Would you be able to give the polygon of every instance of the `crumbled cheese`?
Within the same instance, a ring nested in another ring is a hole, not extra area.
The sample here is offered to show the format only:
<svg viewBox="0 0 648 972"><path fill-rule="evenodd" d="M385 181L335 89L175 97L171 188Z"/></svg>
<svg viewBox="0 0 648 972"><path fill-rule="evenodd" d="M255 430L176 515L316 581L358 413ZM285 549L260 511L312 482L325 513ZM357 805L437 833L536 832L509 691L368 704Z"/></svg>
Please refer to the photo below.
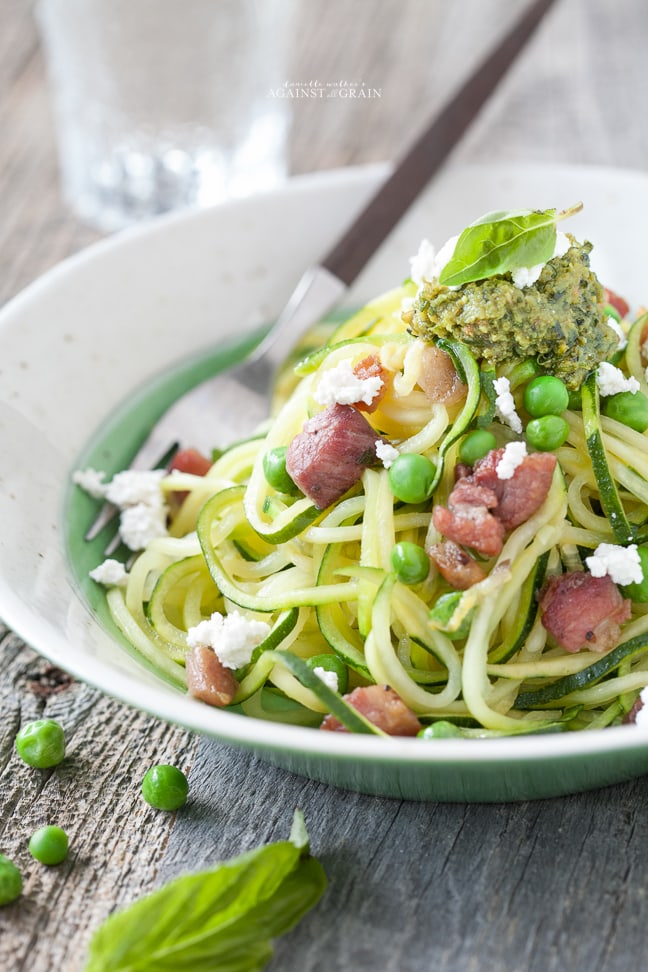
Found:
<svg viewBox="0 0 648 972"><path fill-rule="evenodd" d="M123 542L132 550L140 550L147 546L152 540L167 534L167 520L168 510L160 484L167 473L164 469L148 470L126 470L115 475L107 485L102 482L105 473L90 469L73 472L73 481L95 498L108 500L120 509L119 534Z"/></svg>
<svg viewBox="0 0 648 972"><path fill-rule="evenodd" d="M541 263L530 267L524 267L516 268L511 271L512 279L516 287L522 289L536 282L540 276L545 264ZM553 253L551 259L564 256L571 246L571 242L565 233L558 231L556 234L556 239Z"/></svg>
<svg viewBox="0 0 648 972"><path fill-rule="evenodd" d="M557 231L555 244L552 259L561 257L565 255L571 247L571 242L568 236L564 233L560 231Z"/></svg>
<svg viewBox="0 0 648 972"><path fill-rule="evenodd" d="M438 278L448 262L450 261L454 253L459 237L458 235L448 239L438 252L435 258L433 270L435 278Z"/></svg>
<svg viewBox="0 0 648 972"><path fill-rule="evenodd" d="M644 687L640 693L639 698L642 704L635 716L635 725L638 726L644 730L648 729L648 687Z"/></svg>
<svg viewBox="0 0 648 972"><path fill-rule="evenodd" d="M389 443L382 439L378 439L375 444L376 454L377 458L381 461L385 469L389 469L399 454L398 450Z"/></svg>
<svg viewBox="0 0 648 972"><path fill-rule="evenodd" d="M633 583L641 583L643 579L643 572L636 544L631 544L627 547L613 544L600 543L592 555L586 558L586 564L594 578L608 575L615 583L623 586Z"/></svg>
<svg viewBox="0 0 648 972"><path fill-rule="evenodd" d="M247 619L236 610L225 616L215 611L210 618L189 629L187 633L187 643L190 648L198 646L210 647L214 650L222 665L227 668L236 669L250 662L253 651L270 633L270 626L265 622Z"/></svg>
<svg viewBox="0 0 648 972"><path fill-rule="evenodd" d="M334 692L338 692L339 687L338 674L335 672L320 666L313 667L313 672L319 677L324 684Z"/></svg>
<svg viewBox="0 0 648 972"><path fill-rule="evenodd" d="M613 316L608 316L606 320L607 325L617 334L619 341L617 350L620 351L625 349L628 343L626 335L620 323Z"/></svg>
<svg viewBox="0 0 648 972"><path fill-rule="evenodd" d="M425 282L430 282L438 278L443 269L452 257L459 237L455 236L447 240L438 253L428 239L422 240L416 255L410 259L410 277L421 288Z"/></svg>
<svg viewBox="0 0 648 972"><path fill-rule="evenodd" d="M89 576L98 583L108 586L126 587L128 580L128 575L124 564L114 559L109 558L90 572Z"/></svg>
<svg viewBox="0 0 648 972"><path fill-rule="evenodd" d="M496 467L496 473L499 480L507 480L512 478L516 470L522 463L527 454L526 442L521 441L508 442L505 447L504 452Z"/></svg>
<svg viewBox="0 0 648 972"><path fill-rule="evenodd" d="M350 405L361 402L369 406L382 387L383 383L379 375L361 378L354 373L351 361L344 359L333 368L326 370L320 378L314 394L315 401L324 406L336 404Z"/></svg>
<svg viewBox="0 0 648 972"><path fill-rule="evenodd" d="M139 504L158 505L161 501L160 483L166 475L166 470L160 469L154 470L126 470L115 475L106 488L105 493L106 498L117 506L122 508Z"/></svg>
<svg viewBox="0 0 648 972"><path fill-rule="evenodd" d="M545 264L538 264L531 267L522 267L516 268L511 271L512 279L515 286L521 289L531 285L537 281L540 276Z"/></svg>
<svg viewBox="0 0 648 972"><path fill-rule="evenodd" d="M435 248L428 239L423 239L420 244L416 255L410 258L410 274L411 278L418 286L422 285L424 281L433 279L435 254Z"/></svg>
<svg viewBox="0 0 648 972"><path fill-rule="evenodd" d="M81 470L77 470L73 472L72 477L73 482L78 485L93 498L98 499L104 498L106 490L106 485L103 481L106 475L105 471L97 471L91 467Z"/></svg>
<svg viewBox="0 0 648 972"><path fill-rule="evenodd" d="M602 362L598 368L596 377L599 394L605 397L628 391L633 393L639 390L640 385L637 379L632 376L627 379L621 370L608 362Z"/></svg>
<svg viewBox="0 0 648 972"><path fill-rule="evenodd" d="M153 540L167 535L167 508L163 503L155 504L139 503L132 506L125 507L120 514L119 533L124 544L134 551L142 550Z"/></svg>
<svg viewBox="0 0 648 972"><path fill-rule="evenodd" d="M522 423L517 413L513 396L510 390L510 383L508 378L504 376L496 379L493 384L496 395L495 408L497 416L502 423L510 427L515 433L522 433Z"/></svg>

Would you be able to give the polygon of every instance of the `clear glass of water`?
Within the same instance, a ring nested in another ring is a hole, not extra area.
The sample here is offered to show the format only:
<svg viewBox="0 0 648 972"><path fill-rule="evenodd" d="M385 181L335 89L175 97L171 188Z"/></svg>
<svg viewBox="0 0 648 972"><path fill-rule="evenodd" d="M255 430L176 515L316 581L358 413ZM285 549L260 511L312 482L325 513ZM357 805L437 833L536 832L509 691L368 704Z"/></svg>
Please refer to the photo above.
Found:
<svg viewBox="0 0 648 972"><path fill-rule="evenodd" d="M293 38L294 0L40 0L37 12L53 95L64 199L84 222L109 232L172 210L206 205L274 187L286 176L290 103L273 97L271 92L284 82Z"/></svg>

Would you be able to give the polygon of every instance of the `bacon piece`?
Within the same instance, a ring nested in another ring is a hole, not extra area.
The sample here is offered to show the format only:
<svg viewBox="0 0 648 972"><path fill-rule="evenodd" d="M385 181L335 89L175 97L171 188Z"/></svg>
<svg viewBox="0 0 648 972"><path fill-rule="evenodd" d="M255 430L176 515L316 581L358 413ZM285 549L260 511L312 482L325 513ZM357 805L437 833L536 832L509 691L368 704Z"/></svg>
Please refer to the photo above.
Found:
<svg viewBox="0 0 648 972"><path fill-rule="evenodd" d="M353 369L354 374L361 380L371 377L380 377L382 384L380 388L372 399L370 404L360 401L354 403L354 407L359 410L371 413L377 409L380 403L387 392L391 382L391 372L384 368L377 354L370 354L355 365Z"/></svg>
<svg viewBox="0 0 648 972"><path fill-rule="evenodd" d="M617 586L609 576L595 577L588 572L576 571L550 578L540 593L539 602L542 623L557 643L567 651L574 652L584 649L600 652L608 651L618 643L620 635L620 626L631 617L631 601L623 598Z"/></svg>
<svg viewBox="0 0 648 972"><path fill-rule="evenodd" d="M175 470L198 476L205 476L213 462L196 449L192 448L180 449L175 455L168 466L169 473ZM185 490L181 491L171 490L168 496L168 503L172 519L177 513L189 493Z"/></svg>
<svg viewBox="0 0 648 972"><path fill-rule="evenodd" d="M498 500L494 492L482 486L475 485L471 475L459 479L448 499L448 508L438 505L434 506L432 518L434 526L443 536L457 544L468 546L486 556L496 556L501 550L503 545L504 527L492 510L497 508Z"/></svg>
<svg viewBox="0 0 648 972"><path fill-rule="evenodd" d="M480 564L456 543L450 540L432 545L427 551L429 556L433 560L442 576L457 590L465 590L484 579L486 575Z"/></svg>
<svg viewBox="0 0 648 972"><path fill-rule="evenodd" d="M209 647L198 645L192 648L186 657L186 671L188 692L193 696L215 707L225 707L232 702L238 689L238 683L231 671L223 666L215 652Z"/></svg>
<svg viewBox="0 0 648 972"><path fill-rule="evenodd" d="M418 378L418 382L429 400L434 403L455 404L466 396L467 387L461 380L450 355L435 345L428 345L423 352L421 362L421 373Z"/></svg>
<svg viewBox="0 0 648 972"><path fill-rule="evenodd" d="M357 688L343 698L371 722L389 735L402 736L415 736L421 730L421 724L415 715L390 686L371 685ZM326 731L349 732L338 719L329 714L323 720L319 728Z"/></svg>
<svg viewBox="0 0 648 972"><path fill-rule="evenodd" d="M286 459L286 469L297 486L311 499L318 509L323 509L335 502L361 478L364 468L376 463L376 442L380 437L365 418L354 407L335 403L306 422L302 431L289 444Z"/></svg>
<svg viewBox="0 0 648 972"><path fill-rule="evenodd" d="M640 711L644 708L644 704L640 694L635 700L631 708L624 716L622 720L622 724L635 724L637 721L637 717Z"/></svg>
<svg viewBox="0 0 648 972"><path fill-rule="evenodd" d="M482 459L475 463L472 476L474 482L493 491L498 499L496 515L506 531L512 529L529 519L542 505L548 494L557 460L554 454L547 452L539 452L526 455L510 479L500 479L497 475L497 466L504 453L504 448L492 450Z"/></svg>
<svg viewBox="0 0 648 972"><path fill-rule="evenodd" d="M504 448L492 450L482 459L476 462L471 473L467 476L463 469L448 499L448 507L435 506L433 512L433 525L448 539L467 546L487 556L496 556L502 550L504 533L529 519L542 505L548 493L557 459L552 453L534 453L525 457L510 479L500 479L497 475L497 466L504 453Z"/></svg>
<svg viewBox="0 0 648 972"><path fill-rule="evenodd" d="M199 476L203 476L208 472L213 462L196 449L192 448L186 448L178 451L172 459L168 467L169 471L177 470Z"/></svg>
<svg viewBox="0 0 648 972"><path fill-rule="evenodd" d="M604 288L604 302L615 308L621 317L624 318L628 316L630 307L627 302L613 291L608 288Z"/></svg>
<svg viewBox="0 0 648 972"><path fill-rule="evenodd" d="M472 473L472 466L466 463L456 462L453 472L455 485L460 480L469 477Z"/></svg>

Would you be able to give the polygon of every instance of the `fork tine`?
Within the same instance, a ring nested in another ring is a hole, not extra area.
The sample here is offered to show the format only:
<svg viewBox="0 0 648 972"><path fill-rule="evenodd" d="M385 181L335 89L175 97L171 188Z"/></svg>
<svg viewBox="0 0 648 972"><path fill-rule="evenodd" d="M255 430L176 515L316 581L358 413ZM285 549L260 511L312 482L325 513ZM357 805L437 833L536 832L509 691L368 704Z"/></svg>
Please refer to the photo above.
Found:
<svg viewBox="0 0 648 972"><path fill-rule="evenodd" d="M117 507L113 503L105 502L101 508L99 513L87 531L84 537L86 541L91 541L106 527L115 519L118 513Z"/></svg>

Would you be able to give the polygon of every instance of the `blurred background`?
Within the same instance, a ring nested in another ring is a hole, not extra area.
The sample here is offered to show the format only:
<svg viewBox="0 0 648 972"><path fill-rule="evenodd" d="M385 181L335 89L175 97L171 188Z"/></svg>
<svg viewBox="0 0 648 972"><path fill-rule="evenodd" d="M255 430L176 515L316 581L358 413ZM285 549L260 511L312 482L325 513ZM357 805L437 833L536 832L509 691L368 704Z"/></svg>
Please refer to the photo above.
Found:
<svg viewBox="0 0 648 972"><path fill-rule="evenodd" d="M296 0L293 38L284 79L298 94L290 99L292 118L288 146L288 169L293 175L396 158L527 4L516 0L358 0ZM648 81L645 70L648 6L641 0L558 0L529 46L448 162L513 159L643 167L648 156L648 127L645 110ZM52 104L34 12L35 0L0 0L0 299L2 303L54 263L103 235L77 219L62 202ZM300 96L299 90L314 83L327 86L328 97ZM349 85L368 89L370 97L347 97Z"/></svg>

